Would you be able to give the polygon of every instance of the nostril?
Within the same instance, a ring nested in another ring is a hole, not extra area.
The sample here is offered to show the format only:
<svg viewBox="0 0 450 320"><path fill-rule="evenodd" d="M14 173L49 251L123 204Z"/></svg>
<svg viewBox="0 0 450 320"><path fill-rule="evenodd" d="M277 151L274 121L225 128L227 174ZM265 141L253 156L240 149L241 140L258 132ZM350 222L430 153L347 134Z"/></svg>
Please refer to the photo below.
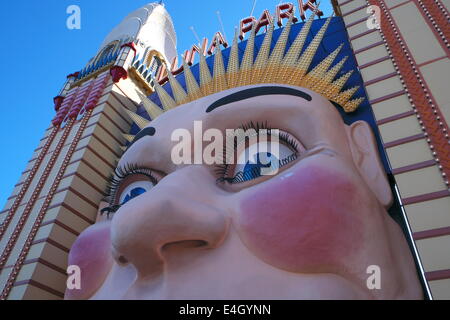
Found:
<svg viewBox="0 0 450 320"><path fill-rule="evenodd" d="M208 242L203 240L181 240L183 241L178 241L172 242L165 244L162 248L162 250L169 250L173 248L182 249L196 248L208 246Z"/></svg>
<svg viewBox="0 0 450 320"><path fill-rule="evenodd" d="M111 253L114 259L117 263L118 264L124 266L128 264L129 263L128 259L125 258L125 256L121 255L113 248Z"/></svg>
<svg viewBox="0 0 450 320"><path fill-rule="evenodd" d="M127 264L128 262L128 260L123 256L119 256L118 261L120 264Z"/></svg>

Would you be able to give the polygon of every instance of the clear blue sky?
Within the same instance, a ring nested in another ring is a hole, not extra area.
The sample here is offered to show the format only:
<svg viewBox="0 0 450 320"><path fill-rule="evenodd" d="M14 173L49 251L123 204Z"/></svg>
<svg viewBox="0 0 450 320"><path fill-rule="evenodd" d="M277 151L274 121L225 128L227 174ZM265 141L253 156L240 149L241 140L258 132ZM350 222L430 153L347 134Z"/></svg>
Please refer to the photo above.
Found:
<svg viewBox="0 0 450 320"><path fill-rule="evenodd" d="M0 211L13 189L44 132L54 115L52 98L57 95L68 74L80 70L96 52L104 37L130 12L151 1L145 0L22 0L4 2L0 11L0 26L2 42L0 53L1 68L0 85L2 96L0 104L1 115L0 122L0 148L2 156L0 160ZM216 11L220 11L228 42L231 42L234 29L242 18L249 16L252 11L254 0L197 0L193 1L165 0L165 5L172 17L177 35L179 55L197 41L189 27L193 25L199 37L211 39L215 32L221 30ZM67 15L66 8L73 3L81 8L81 30L69 30L66 26ZM276 0L257 0L254 10L254 16L259 17L264 9L268 9L274 15L275 7L282 1ZM332 12L330 0L322 0L321 9L329 17ZM297 4L297 0L285 1Z"/></svg>

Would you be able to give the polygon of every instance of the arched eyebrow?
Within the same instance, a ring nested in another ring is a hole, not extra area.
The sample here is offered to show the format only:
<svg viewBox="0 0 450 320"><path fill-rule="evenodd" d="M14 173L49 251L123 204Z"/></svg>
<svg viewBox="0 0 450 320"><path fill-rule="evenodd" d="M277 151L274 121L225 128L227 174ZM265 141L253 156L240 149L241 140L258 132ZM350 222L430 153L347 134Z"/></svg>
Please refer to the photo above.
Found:
<svg viewBox="0 0 450 320"><path fill-rule="evenodd" d="M218 100L213 103L206 109L206 114L224 105L253 97L265 95L290 95L300 97L310 102L312 99L310 95L302 91L295 89L286 87L274 86L267 86L263 87L260 87L248 89L233 93Z"/></svg>
<svg viewBox="0 0 450 320"><path fill-rule="evenodd" d="M127 150L135 143L140 139L147 136L152 136L156 133L156 129L153 127L146 127L137 133L133 140L127 148Z"/></svg>

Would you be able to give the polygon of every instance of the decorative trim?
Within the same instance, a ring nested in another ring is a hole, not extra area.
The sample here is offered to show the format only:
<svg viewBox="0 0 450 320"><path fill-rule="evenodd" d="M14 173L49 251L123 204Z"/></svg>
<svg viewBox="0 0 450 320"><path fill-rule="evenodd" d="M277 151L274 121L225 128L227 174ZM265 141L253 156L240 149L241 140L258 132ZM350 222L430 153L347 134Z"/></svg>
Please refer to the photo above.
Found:
<svg viewBox="0 0 450 320"><path fill-rule="evenodd" d="M19 281L12 286L30 285L31 285L49 293L50 293L62 299L64 298L64 293L62 293L56 290L38 282L32 279L28 279L30 280L25 280Z"/></svg>
<svg viewBox="0 0 450 320"><path fill-rule="evenodd" d="M411 116L415 115L414 111L410 110L412 111L408 111L398 114L388 117L378 120L376 122L378 126L394 121L398 120Z"/></svg>
<svg viewBox="0 0 450 320"><path fill-rule="evenodd" d="M433 281L446 279L450 278L450 269L446 269L448 270L442 270L427 272L425 274L427 280L429 281Z"/></svg>
<svg viewBox="0 0 450 320"><path fill-rule="evenodd" d="M450 37L450 32L449 23L450 17L447 12L447 11L438 1L432 0L414 0L414 2L418 8L424 19L431 29L435 35L443 49L447 53L447 57L450 57L448 38Z"/></svg>
<svg viewBox="0 0 450 320"><path fill-rule="evenodd" d="M427 230L413 233L413 236L414 240L419 240L428 238L437 237L443 236L450 235L450 225L449 227L445 227Z"/></svg>
<svg viewBox="0 0 450 320"><path fill-rule="evenodd" d="M400 91L395 92L382 97L377 98L369 101L369 102L371 105L391 99L402 95L406 93L405 92L404 90L400 90Z"/></svg>
<svg viewBox="0 0 450 320"><path fill-rule="evenodd" d="M384 42L383 41L379 41L379 42L374 43L370 45L359 49L354 51L354 53L355 55L365 51L381 45L384 45Z"/></svg>
<svg viewBox="0 0 450 320"><path fill-rule="evenodd" d="M403 138L386 143L384 143L384 145L385 149L397 146L403 144L419 140L425 138L425 135L422 133Z"/></svg>
<svg viewBox="0 0 450 320"><path fill-rule="evenodd" d="M403 205L407 205L437 199L446 197L450 196L450 191L446 190L441 190L443 191L434 192L415 196L402 199Z"/></svg>
<svg viewBox="0 0 450 320"><path fill-rule="evenodd" d="M365 17L363 18L358 20L347 25L346 26L347 29L362 22L363 22L367 21L367 17Z"/></svg>
<svg viewBox="0 0 450 320"><path fill-rule="evenodd" d="M370 80L364 83L364 86L368 86L381 81L391 78L397 75L397 73L396 72L392 72L394 73L387 74L383 76L381 76L377 78Z"/></svg>
<svg viewBox="0 0 450 320"><path fill-rule="evenodd" d="M391 10L404 5L412 1L410 0L406 0L408 1L405 1L396 5L395 5L392 7L388 9Z"/></svg>
<svg viewBox="0 0 450 320"><path fill-rule="evenodd" d="M356 8L346 13L344 13L343 12L342 17L344 17L356 12L365 8L367 8L367 5L363 5L361 6Z"/></svg>
<svg viewBox="0 0 450 320"><path fill-rule="evenodd" d="M54 165L73 126L74 122L73 120L69 120L64 132L57 145L40 178L30 198L26 204L26 206L11 235L0 257L0 269L4 266L12 251L29 216L44 186L46 181L49 176ZM9 224L18 206L14 210L10 210L10 212L0 227L0 236L4 235ZM14 203L19 199L22 200L23 195L18 197Z"/></svg>
<svg viewBox="0 0 450 320"><path fill-rule="evenodd" d="M438 166L445 184L449 187L448 175L450 175L450 138L448 132L448 126L428 87L400 33L398 28L383 0L366 0L370 4L376 5L380 7L382 16L380 33L390 57L398 74L413 109L417 114L422 130L427 139L427 142L434 158L439 164Z"/></svg>
<svg viewBox="0 0 450 320"><path fill-rule="evenodd" d="M58 248L67 253L71 252L70 251L70 249L52 239L47 237L48 238L44 238L37 240L33 241L32 243L33 245L41 243L45 243L45 242L50 244Z"/></svg>
<svg viewBox="0 0 450 320"><path fill-rule="evenodd" d="M30 185L35 176L47 153L57 133L59 128L55 127L52 131L43 148L33 166L25 181L21 183L15 185L14 189L15 188L20 185L22 185L21 189L18 194L13 204L9 210L8 214L0 225L0 239L1 241L10 223ZM41 176L38 187L44 177ZM0 269L2 265L0 262Z"/></svg>
<svg viewBox="0 0 450 320"><path fill-rule="evenodd" d="M348 39L351 41L352 41L359 38L375 32L378 30L376 29L370 29L370 30L363 32L354 36Z"/></svg>
<svg viewBox="0 0 450 320"><path fill-rule="evenodd" d="M390 59L390 57L389 56L385 56L369 62L362 65L359 65L359 68L362 69L366 68L373 65Z"/></svg>
<svg viewBox="0 0 450 320"><path fill-rule="evenodd" d="M40 227L46 226L47 225L54 224L59 226L69 232L76 236L79 236L80 232L77 231L71 228L65 224L56 219L51 220L47 221L41 223Z"/></svg>
<svg viewBox="0 0 450 320"><path fill-rule="evenodd" d="M346 0L348 1L344 1L344 2L340 4L338 2L338 4L341 8L342 6L352 2L353 1L355 0Z"/></svg>
<svg viewBox="0 0 450 320"><path fill-rule="evenodd" d="M35 237L43 221L44 217L56 191L77 145L83 133L89 119L92 113L92 108L86 112L83 118L71 145L69 148L61 166L58 171L57 175L37 216L30 233L29 233L25 243L9 275L5 286L0 296L0 300L5 300L8 296L28 253L31 247ZM54 222L59 225L58 221Z"/></svg>
<svg viewBox="0 0 450 320"><path fill-rule="evenodd" d="M397 174L401 174L407 172L425 168L430 167L436 165L436 161L434 160L427 160L429 161L425 161L402 167L396 168L397 169L392 169L392 174L397 175Z"/></svg>
<svg viewBox="0 0 450 320"><path fill-rule="evenodd" d="M446 56L441 56L443 57L439 57L422 63L417 65L419 68L423 68L422 67L427 65L441 60L449 58Z"/></svg>

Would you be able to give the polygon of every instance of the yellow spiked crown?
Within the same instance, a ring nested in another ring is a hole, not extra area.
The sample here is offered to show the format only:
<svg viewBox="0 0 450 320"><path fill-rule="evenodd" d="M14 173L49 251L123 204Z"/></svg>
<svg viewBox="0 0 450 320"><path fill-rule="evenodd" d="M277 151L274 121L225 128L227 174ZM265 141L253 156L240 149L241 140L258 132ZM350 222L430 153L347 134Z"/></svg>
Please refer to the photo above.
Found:
<svg viewBox="0 0 450 320"><path fill-rule="evenodd" d="M138 92L144 108L152 120L165 111L214 93L237 87L254 84L275 83L293 85L310 89L315 92L340 105L346 113L354 111L365 98L361 97L351 100L354 93L358 90L358 86L342 91L345 84L350 77L353 71L348 72L335 80L334 79L342 68L347 58L345 57L330 68L342 47L342 44L308 72L310 66L330 22L329 17L303 52L302 50L315 15L315 12L305 23L285 55L286 46L292 23L292 14L271 52L272 37L274 29L274 19L272 19L255 60L254 59L256 24L253 25L244 53L241 63L239 62L237 33L234 38L226 68L221 51L217 45L214 55L214 65L212 75L207 64L205 56L200 54L199 71L199 83L195 78L190 68L183 59L184 74L186 86L186 91L172 73L168 71L168 78L172 92L172 96L159 84L155 81L155 90L162 104L162 109L142 94ZM142 130L150 121L128 110L127 111L131 118ZM129 135L128 140L133 139Z"/></svg>

